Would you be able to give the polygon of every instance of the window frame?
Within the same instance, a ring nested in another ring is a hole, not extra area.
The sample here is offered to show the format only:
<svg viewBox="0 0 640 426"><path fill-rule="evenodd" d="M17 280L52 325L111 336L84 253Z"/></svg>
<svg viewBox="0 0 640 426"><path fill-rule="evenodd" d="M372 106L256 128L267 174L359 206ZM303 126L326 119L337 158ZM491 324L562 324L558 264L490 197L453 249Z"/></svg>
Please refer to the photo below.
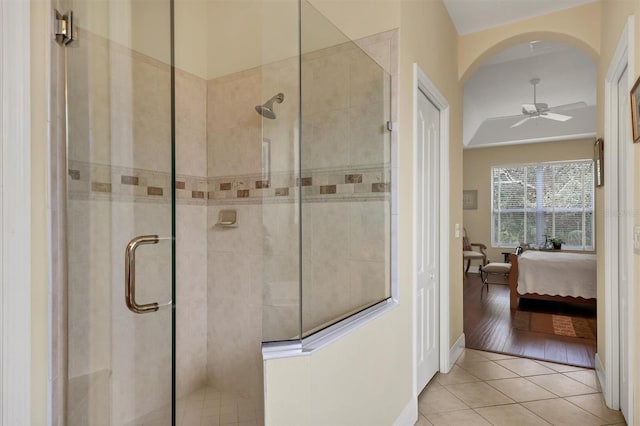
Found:
<svg viewBox="0 0 640 426"><path fill-rule="evenodd" d="M496 240L496 228L497 222L496 213L529 213L535 217L540 215L577 212L575 213L591 214L591 223L588 227L585 223L582 229L586 230L590 228L591 236L591 244L587 245L585 240L585 244L579 246L563 243L563 248L574 251L582 251L587 252L594 251L596 246L595 233L596 196L595 189L595 179L590 179L590 188L587 192L591 191L591 209L575 207L543 207L527 208L526 206L515 208L496 210L495 205L494 176L496 170L515 168L524 169L528 167L532 167L536 170L549 166L565 164L589 164L591 168L592 176L595 172L595 167L593 159L587 158L577 159L553 161L543 161L524 163L517 163L496 165L492 165L490 169L490 183L491 201L490 205L491 225L491 241L492 247L501 248L516 248L521 242L510 243ZM523 224L524 227L523 232L524 237L522 242L538 246L538 241L531 242L527 241L527 236L526 227L527 221L525 220ZM539 185L544 185L544 173L541 173L542 183L536 177L536 193L539 189ZM583 185L583 193L584 193L587 186Z"/></svg>

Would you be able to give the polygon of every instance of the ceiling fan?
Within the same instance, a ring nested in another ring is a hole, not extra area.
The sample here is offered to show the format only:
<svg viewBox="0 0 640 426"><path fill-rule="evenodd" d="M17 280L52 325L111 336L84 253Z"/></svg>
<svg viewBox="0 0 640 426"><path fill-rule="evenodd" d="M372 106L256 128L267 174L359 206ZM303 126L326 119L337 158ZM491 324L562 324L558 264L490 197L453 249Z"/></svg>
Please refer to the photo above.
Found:
<svg viewBox="0 0 640 426"><path fill-rule="evenodd" d="M531 119L538 118L544 118L564 122L571 119L572 117L567 115L559 114L552 112L546 103L538 103L536 96L536 85L540 82L540 78L533 78L529 81L533 85L534 93L534 100L532 104L522 104L522 113L526 117L510 126L512 128L518 127Z"/></svg>

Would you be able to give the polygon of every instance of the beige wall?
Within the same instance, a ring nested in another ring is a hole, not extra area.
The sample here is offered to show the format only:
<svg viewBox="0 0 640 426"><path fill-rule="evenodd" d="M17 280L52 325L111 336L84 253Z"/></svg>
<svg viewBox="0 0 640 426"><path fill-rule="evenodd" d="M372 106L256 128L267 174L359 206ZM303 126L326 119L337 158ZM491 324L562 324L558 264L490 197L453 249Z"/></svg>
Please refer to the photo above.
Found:
<svg viewBox="0 0 640 426"><path fill-rule="evenodd" d="M490 56L502 50L520 43L536 39L552 40L566 43L574 46L591 55L595 60L600 47L600 3L596 2L554 13L462 36L459 39L458 59L459 63L458 74L463 82Z"/></svg>
<svg viewBox="0 0 640 426"><path fill-rule="evenodd" d="M325 16L341 31L350 39L354 40L366 37L370 35L380 33L390 29L399 27L401 12L398 0L370 0L362 1L326 0L304 0L311 4ZM366 13L366 19L362 19L364 10Z"/></svg>
<svg viewBox="0 0 640 426"><path fill-rule="evenodd" d="M478 208L474 210L464 210L464 225L472 241L486 244L488 248L487 253L489 259L495 262L503 259L501 252L506 249L491 246L491 166L538 162L583 159L593 158L593 140L589 139L580 140L527 144L476 149L468 149L464 151L464 190L478 190Z"/></svg>
<svg viewBox="0 0 640 426"><path fill-rule="evenodd" d="M441 0L425 2L402 2L401 22L400 127L399 183L401 190L399 196L400 211L399 250L398 266L400 273L400 282L410 282L414 266L411 261L413 254L411 243L413 232L410 219L413 208L413 137L411 133L414 125L412 97L413 93L413 79L411 64L416 62L448 101L450 106L450 123L449 134L450 142L449 157L450 183L449 187L450 199L449 213L450 229L443 231L442 238L449 238L450 242L449 256L450 260L449 280L450 294L450 327L449 346L453 345L463 332L462 298L461 247L461 238L454 238L453 231L455 224L462 224L462 174L453 172L462 168L462 89L456 77L458 66L455 56L450 53L457 50L457 33Z"/></svg>

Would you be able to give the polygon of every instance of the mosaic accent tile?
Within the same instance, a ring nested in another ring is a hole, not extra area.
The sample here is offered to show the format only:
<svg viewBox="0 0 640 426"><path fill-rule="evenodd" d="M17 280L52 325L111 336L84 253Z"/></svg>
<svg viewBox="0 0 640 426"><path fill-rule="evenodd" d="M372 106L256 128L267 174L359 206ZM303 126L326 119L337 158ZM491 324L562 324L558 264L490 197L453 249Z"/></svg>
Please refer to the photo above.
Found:
<svg viewBox="0 0 640 426"><path fill-rule="evenodd" d="M270 186L270 181L268 180L257 180L259 181L255 181L255 185L256 189L269 188Z"/></svg>
<svg viewBox="0 0 640 426"><path fill-rule="evenodd" d="M372 183L371 193L372 192L390 192L390 184L388 183Z"/></svg>
<svg viewBox="0 0 640 426"><path fill-rule="evenodd" d="M336 192L336 185L323 185L325 186L320 186L320 194L335 194Z"/></svg>
<svg viewBox="0 0 640 426"><path fill-rule="evenodd" d="M103 192L108 193L112 192L112 187L111 183L93 182L91 184L91 191L96 192Z"/></svg>
<svg viewBox="0 0 640 426"><path fill-rule="evenodd" d="M311 178L313 177L302 177L302 181L301 186L312 186L313 179ZM297 178L296 181L296 186L300 185L300 178Z"/></svg>
<svg viewBox="0 0 640 426"><path fill-rule="evenodd" d="M275 191L275 196L288 196L289 194L289 189L288 187L286 188L276 188Z"/></svg>
<svg viewBox="0 0 640 426"><path fill-rule="evenodd" d="M121 175L121 184L128 185L139 185L139 178L136 176Z"/></svg>
<svg viewBox="0 0 640 426"><path fill-rule="evenodd" d="M242 179L244 178L239 178L233 183L235 188L240 190L241 189L251 189L251 185L248 180Z"/></svg>
<svg viewBox="0 0 640 426"><path fill-rule="evenodd" d="M348 183L346 184L353 183L362 183L362 174L348 174L344 176L344 183Z"/></svg>
<svg viewBox="0 0 640 426"><path fill-rule="evenodd" d="M69 169L68 171L69 175L72 180L80 180L80 172L79 170Z"/></svg>
<svg viewBox="0 0 640 426"><path fill-rule="evenodd" d="M192 191L192 198L203 199L204 199L204 191Z"/></svg>
<svg viewBox="0 0 640 426"><path fill-rule="evenodd" d="M186 189L186 183L183 181L176 181L175 184L175 188L178 189L182 189L182 190Z"/></svg>
<svg viewBox="0 0 640 426"><path fill-rule="evenodd" d="M154 187L150 186L151 187L147 187L147 195L154 196L163 196L163 188L158 187Z"/></svg>
<svg viewBox="0 0 640 426"><path fill-rule="evenodd" d="M241 190L237 190L237 197L240 198L248 198L250 193L251 192L247 189L239 189Z"/></svg>
<svg viewBox="0 0 640 426"><path fill-rule="evenodd" d="M220 183L220 185L219 186L221 191L230 190L231 190L231 185L233 185L229 182L224 182L226 183Z"/></svg>

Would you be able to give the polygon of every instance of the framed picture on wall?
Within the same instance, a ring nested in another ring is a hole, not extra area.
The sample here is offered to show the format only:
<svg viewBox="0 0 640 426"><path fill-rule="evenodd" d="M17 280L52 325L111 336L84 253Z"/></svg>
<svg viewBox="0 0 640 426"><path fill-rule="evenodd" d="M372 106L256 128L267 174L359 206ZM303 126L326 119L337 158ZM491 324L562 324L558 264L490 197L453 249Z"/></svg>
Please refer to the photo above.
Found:
<svg viewBox="0 0 640 426"><path fill-rule="evenodd" d="M633 139L634 143L640 142L640 76L635 83L631 91L631 101L632 127Z"/></svg>
<svg viewBox="0 0 640 426"><path fill-rule="evenodd" d="M463 209L466 210L473 210L477 209L477 190L464 190L463 193Z"/></svg>

